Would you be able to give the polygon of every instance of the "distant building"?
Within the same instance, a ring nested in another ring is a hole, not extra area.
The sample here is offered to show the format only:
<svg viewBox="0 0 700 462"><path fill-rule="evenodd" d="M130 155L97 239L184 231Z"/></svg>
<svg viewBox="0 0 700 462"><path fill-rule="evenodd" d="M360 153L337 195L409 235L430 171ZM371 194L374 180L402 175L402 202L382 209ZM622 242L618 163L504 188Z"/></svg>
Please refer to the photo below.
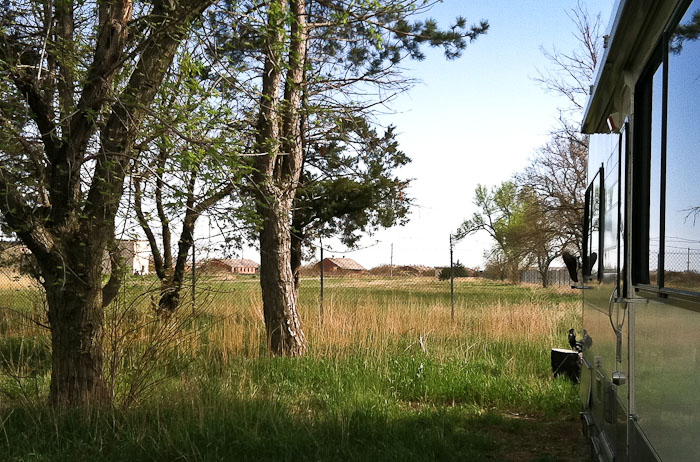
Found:
<svg viewBox="0 0 700 462"><path fill-rule="evenodd" d="M369 272L370 274L380 276L397 276L402 277L425 276L433 276L435 273L435 268L423 265L391 265L385 264L372 268Z"/></svg>
<svg viewBox="0 0 700 462"><path fill-rule="evenodd" d="M249 259L210 259L201 264L201 269L204 271L220 272L238 274L258 274L260 265L256 262Z"/></svg>
<svg viewBox="0 0 700 462"><path fill-rule="evenodd" d="M0 267L9 267L18 270L32 258L29 249L21 243L13 241L0 241Z"/></svg>
<svg viewBox="0 0 700 462"><path fill-rule="evenodd" d="M317 265L323 264L324 273L331 274L357 274L368 271L364 267L352 259L342 257L344 258L326 258L320 263Z"/></svg>
<svg viewBox="0 0 700 462"><path fill-rule="evenodd" d="M149 273L149 260L151 256L151 250L148 241L144 240L118 240L117 243L120 255L126 264L129 271L133 274L145 275Z"/></svg>
<svg viewBox="0 0 700 462"><path fill-rule="evenodd" d="M421 265L405 265L397 267L398 271L402 274L405 274L417 276L433 275L436 270L432 267Z"/></svg>

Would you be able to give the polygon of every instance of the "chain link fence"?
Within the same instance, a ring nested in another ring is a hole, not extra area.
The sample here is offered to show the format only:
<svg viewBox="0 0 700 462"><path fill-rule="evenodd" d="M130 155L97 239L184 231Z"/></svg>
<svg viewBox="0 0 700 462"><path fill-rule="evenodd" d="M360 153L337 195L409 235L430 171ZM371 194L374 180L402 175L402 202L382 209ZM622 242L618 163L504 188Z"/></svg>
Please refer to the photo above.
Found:
<svg viewBox="0 0 700 462"><path fill-rule="evenodd" d="M660 265L663 264L664 284L665 287L682 290L696 291L700 291L700 249L689 247L684 248L667 246L663 256L663 263L660 260L660 255L658 250L650 252L649 264L650 280L651 284L657 284Z"/></svg>
<svg viewBox="0 0 700 462"><path fill-rule="evenodd" d="M483 331L485 335L509 328L518 335L526 335L539 329L549 331L559 317L569 315L580 298L557 269L553 269L549 287L545 288L532 270L527 269L510 279L490 278L479 270L446 266L383 264L365 267L361 251L341 253L326 247L323 259L317 258L302 265L298 273L299 312L310 348L328 348L331 355L345 348L371 349L407 338L422 344L436 326L450 326L455 337L466 331ZM203 357L212 359L212 363L225 363L225 358L266 356L268 352L257 258L221 258L219 251L209 251L204 242L198 242L196 258L188 263L176 313L164 323L157 309L163 286L148 263L149 249L144 243L124 242L120 244L128 270L118 296L104 311L105 325L104 334L105 374L113 394L124 403L136 402L164 376L175 376L191 362ZM3 242L0 257L0 398L36 400L47 393L51 366L51 337L46 299L41 284L31 274L31 254L20 244ZM531 324L542 316L550 323ZM105 265L105 283L109 271Z"/></svg>
<svg viewBox="0 0 700 462"><path fill-rule="evenodd" d="M365 304L401 309L402 305L434 307L441 307L449 311L480 305L526 303L535 300L575 300L576 292L570 288L571 282L565 268L550 268L545 288L539 270L525 268L510 277L490 277L478 269L444 266L382 264L368 267L351 251L344 250L342 256L336 257L332 249L327 248L322 260L317 258L302 265L298 271L300 305L309 309L314 306L321 314L344 307ZM195 260L188 263L186 281L180 303L193 306L213 303L225 307L233 312L244 306L244 311L262 312L259 279L259 264L252 258L221 258L204 251L207 246L199 245ZM0 310L20 312L44 310L43 296L40 284L27 271L28 262L31 258L27 249L18 244L5 242L0 257ZM159 294L160 285L149 262L149 249L145 243L124 241L120 244L128 267L128 276L121 291L139 299L144 308L153 307Z"/></svg>

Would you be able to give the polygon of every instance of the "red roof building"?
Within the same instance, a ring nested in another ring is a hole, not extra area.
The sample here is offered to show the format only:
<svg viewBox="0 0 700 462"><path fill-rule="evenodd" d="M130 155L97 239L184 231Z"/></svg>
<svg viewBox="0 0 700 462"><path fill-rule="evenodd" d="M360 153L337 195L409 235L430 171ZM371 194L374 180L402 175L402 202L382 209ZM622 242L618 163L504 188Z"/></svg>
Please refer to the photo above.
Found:
<svg viewBox="0 0 700 462"><path fill-rule="evenodd" d="M344 258L326 258L319 264L323 264L324 273L333 274L355 274L367 271L364 267L352 259L342 257Z"/></svg>
<svg viewBox="0 0 700 462"><path fill-rule="evenodd" d="M240 274L258 274L260 265L252 260L246 259L211 259L202 264L201 269L207 271L213 271Z"/></svg>

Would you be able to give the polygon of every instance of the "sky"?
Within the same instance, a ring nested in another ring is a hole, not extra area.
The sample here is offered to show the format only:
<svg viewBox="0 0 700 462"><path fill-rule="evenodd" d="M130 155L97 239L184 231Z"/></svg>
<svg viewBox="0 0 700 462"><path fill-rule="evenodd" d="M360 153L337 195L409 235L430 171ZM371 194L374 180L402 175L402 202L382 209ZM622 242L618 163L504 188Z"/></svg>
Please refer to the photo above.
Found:
<svg viewBox="0 0 700 462"><path fill-rule="evenodd" d="M380 118L381 124L397 126L401 148L413 161L399 172L405 178L413 178L411 193L417 202L408 225L380 231L362 241L359 250L343 253L348 249L336 242L324 242L325 256L346 256L369 268L392 261L395 265L414 264L436 266L449 265L449 235L477 210L472 201L476 184L497 185L524 167L537 148L545 143L549 133L556 125L560 109L567 106L562 97L548 93L533 78L550 66L540 47L569 51L576 47L573 22L566 15L577 2L569 0L445 0L428 14L444 25L458 15L465 16L470 24L486 18L491 26L488 33L469 45L459 60L447 61L439 49L428 49L425 61L406 63L407 74L421 81L412 90L399 96L389 105L390 112ZM466 238L455 246L455 259L470 267L483 266L483 252L490 244L488 236L477 234ZM601 13L602 29L606 31L615 0L591 0L582 2L592 15Z"/></svg>
<svg viewBox="0 0 700 462"><path fill-rule="evenodd" d="M556 127L561 108L569 107L565 98L547 92L534 78L551 66L541 49L570 51L576 48L575 26L567 15L580 1L592 16L601 15L601 33L607 30L616 0L443 0L427 14L441 25L450 25L459 14L471 24L486 18L490 25L489 31L470 44L458 60L447 61L440 49L425 49L426 60L405 62L406 76L420 81L411 90L396 97L379 117L380 125L395 125L401 148L413 161L398 172L401 177L413 179L410 192L416 202L407 225L379 231L362 239L357 249L349 249L337 241L324 240L325 257L350 257L368 269L383 264L449 266L449 236L477 210L472 201L477 184L493 186L507 180L525 167L537 148L545 144L551 131ZM469 268L484 267L483 253L493 243L485 233L477 233L457 242L454 248L454 258ZM259 261L259 250L245 247L237 256ZM315 259L319 259L320 253L317 248Z"/></svg>

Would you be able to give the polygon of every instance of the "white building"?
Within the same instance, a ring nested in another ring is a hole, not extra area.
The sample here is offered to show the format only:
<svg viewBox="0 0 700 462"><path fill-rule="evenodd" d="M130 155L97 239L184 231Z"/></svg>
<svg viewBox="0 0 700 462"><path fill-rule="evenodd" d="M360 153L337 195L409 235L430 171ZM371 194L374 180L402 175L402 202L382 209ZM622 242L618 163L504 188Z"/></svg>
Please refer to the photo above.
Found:
<svg viewBox="0 0 700 462"><path fill-rule="evenodd" d="M121 256L126 263L132 274L144 275L149 274L149 262L151 255L151 250L148 241L144 240L118 240L118 244Z"/></svg>

